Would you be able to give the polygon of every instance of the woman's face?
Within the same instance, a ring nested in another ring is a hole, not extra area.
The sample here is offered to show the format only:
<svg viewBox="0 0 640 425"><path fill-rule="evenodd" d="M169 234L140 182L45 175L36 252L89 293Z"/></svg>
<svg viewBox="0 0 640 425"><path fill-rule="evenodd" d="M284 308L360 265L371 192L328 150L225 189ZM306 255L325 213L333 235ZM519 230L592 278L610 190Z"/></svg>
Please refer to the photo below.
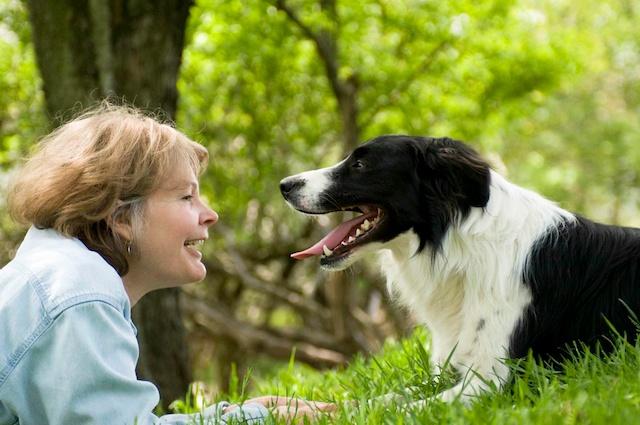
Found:
<svg viewBox="0 0 640 425"><path fill-rule="evenodd" d="M137 289L144 292L165 287L172 287L204 279L206 272L205 266L201 261L202 255L200 251L202 245L208 237L208 228L217 222L219 216L200 199L198 181L193 171L187 168L174 174L154 192L146 200L142 231L132 240L138 253L129 262L129 271L125 277L125 283L145 286Z"/></svg>

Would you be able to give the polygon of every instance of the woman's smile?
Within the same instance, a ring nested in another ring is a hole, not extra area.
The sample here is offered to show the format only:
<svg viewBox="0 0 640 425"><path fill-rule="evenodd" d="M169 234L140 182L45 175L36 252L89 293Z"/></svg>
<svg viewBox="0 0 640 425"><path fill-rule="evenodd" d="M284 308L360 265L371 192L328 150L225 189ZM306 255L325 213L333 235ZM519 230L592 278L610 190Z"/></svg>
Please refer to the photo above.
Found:
<svg viewBox="0 0 640 425"><path fill-rule="evenodd" d="M196 239L192 240L189 240L184 243L185 248L190 254L199 259L202 257L202 253L200 251L206 239Z"/></svg>

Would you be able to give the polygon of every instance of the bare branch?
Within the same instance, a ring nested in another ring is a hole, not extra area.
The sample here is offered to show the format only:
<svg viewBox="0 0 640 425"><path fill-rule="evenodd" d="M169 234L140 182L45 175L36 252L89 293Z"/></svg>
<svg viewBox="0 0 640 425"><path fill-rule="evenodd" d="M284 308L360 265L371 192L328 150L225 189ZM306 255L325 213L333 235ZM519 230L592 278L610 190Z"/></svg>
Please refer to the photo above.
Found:
<svg viewBox="0 0 640 425"><path fill-rule="evenodd" d="M183 310L192 316L193 320L205 329L209 330L215 335L224 335L232 339L244 348L267 353L277 358L288 359L295 347L297 359L317 367L323 367L341 365L347 361L347 357L342 353L306 342L295 341L273 334L271 330L258 329L247 323L235 319L233 314L222 305L203 302L191 296L184 296L181 301Z"/></svg>
<svg viewBox="0 0 640 425"><path fill-rule="evenodd" d="M223 235L227 243L227 247L226 251L232 264L233 270L228 272L240 278L245 287L267 294L281 301L286 303L299 310L316 315L324 320L329 320L329 311L321 305L314 301L306 298L301 294L295 292L285 286L279 287L258 278L249 271L249 268L243 258L237 251L234 244L233 237L230 230L219 223L216 228L219 233Z"/></svg>
<svg viewBox="0 0 640 425"><path fill-rule="evenodd" d="M270 328L269 331L276 336L289 340L303 342L313 345L318 346L338 352L344 353L344 344L333 335L316 328L303 327L295 329L289 328Z"/></svg>

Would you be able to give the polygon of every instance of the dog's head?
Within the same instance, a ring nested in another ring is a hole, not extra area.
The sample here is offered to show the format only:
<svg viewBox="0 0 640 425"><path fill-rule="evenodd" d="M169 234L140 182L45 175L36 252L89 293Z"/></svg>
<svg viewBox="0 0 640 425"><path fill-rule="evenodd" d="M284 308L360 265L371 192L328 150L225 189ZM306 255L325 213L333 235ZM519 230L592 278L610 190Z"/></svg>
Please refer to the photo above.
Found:
<svg viewBox="0 0 640 425"><path fill-rule="evenodd" d="M455 220L465 218L473 207L483 208L489 200L490 168L472 149L460 142L446 138L429 138L392 135L378 137L357 148L343 161L331 167L302 173L283 179L280 184L281 192L289 204L299 211L309 214L324 214L337 211L353 211L362 214L340 225L312 247L291 255L298 260L320 254L323 268L338 270L345 268L371 250L383 248L385 243L412 229L420 239L419 251L428 245L437 251L447 230Z"/></svg>

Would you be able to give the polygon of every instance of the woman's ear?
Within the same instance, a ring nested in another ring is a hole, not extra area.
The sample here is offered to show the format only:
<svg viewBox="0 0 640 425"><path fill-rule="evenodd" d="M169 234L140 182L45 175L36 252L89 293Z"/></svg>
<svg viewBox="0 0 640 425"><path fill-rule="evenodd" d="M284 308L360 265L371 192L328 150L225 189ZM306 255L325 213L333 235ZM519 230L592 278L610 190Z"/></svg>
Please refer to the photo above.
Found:
<svg viewBox="0 0 640 425"><path fill-rule="evenodd" d="M129 217L123 211L121 205L118 209L118 206L113 213L107 219L107 223L110 228L121 238L126 241L133 241L133 231Z"/></svg>
<svg viewBox="0 0 640 425"><path fill-rule="evenodd" d="M110 226L117 235L124 240L128 241L132 241L133 237L133 233L130 224L117 221L111 221Z"/></svg>

